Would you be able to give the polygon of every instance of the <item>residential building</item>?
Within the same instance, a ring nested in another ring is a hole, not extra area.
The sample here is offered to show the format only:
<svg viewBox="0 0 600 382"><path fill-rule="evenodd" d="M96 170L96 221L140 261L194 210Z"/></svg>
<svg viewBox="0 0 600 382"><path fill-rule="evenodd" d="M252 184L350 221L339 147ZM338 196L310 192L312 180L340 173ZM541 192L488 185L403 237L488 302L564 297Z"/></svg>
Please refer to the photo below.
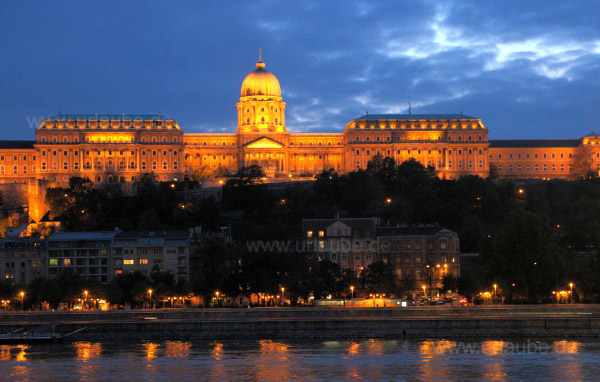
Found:
<svg viewBox="0 0 600 382"><path fill-rule="evenodd" d="M13 281L17 283L29 283L35 278L47 276L46 240L38 238L10 238L6 239L0 239L0 278Z"/></svg>
<svg viewBox="0 0 600 382"><path fill-rule="evenodd" d="M71 269L78 275L85 278L102 283L107 283L110 279L110 257L112 241L116 233L113 231L95 231L91 232L58 232L51 236L47 241L48 277L54 277L59 274L62 270Z"/></svg>
<svg viewBox="0 0 600 382"><path fill-rule="evenodd" d="M320 259L325 259L338 264L343 268L350 268L359 274L373 262L381 261L394 267L398 280L402 280L413 284L413 288L420 289L423 283L427 283L426 288L441 288L444 275L451 274L456 277L460 276L459 241L458 235L453 231L433 225L415 225L381 226L378 218L337 218L333 219L302 219L302 235L308 249L317 253Z"/></svg>
<svg viewBox="0 0 600 382"><path fill-rule="evenodd" d="M173 274L179 280L189 281L190 241L193 234L189 231L125 231L117 232L113 239L111 250L112 262L112 277L125 273L139 272L149 277L153 270L159 270Z"/></svg>

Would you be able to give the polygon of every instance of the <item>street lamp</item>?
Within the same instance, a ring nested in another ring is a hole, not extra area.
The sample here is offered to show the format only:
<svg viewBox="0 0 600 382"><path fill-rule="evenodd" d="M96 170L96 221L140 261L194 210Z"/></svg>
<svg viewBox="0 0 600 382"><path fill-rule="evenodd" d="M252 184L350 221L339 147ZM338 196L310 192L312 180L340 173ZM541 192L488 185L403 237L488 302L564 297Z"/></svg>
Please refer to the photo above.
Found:
<svg viewBox="0 0 600 382"><path fill-rule="evenodd" d="M498 305L497 290L497 284L493 284L494 290L494 294L496 305Z"/></svg>
<svg viewBox="0 0 600 382"><path fill-rule="evenodd" d="M84 290L84 294L85 298L84 301L84 305L87 304L88 292L87 290Z"/></svg>
<svg viewBox="0 0 600 382"><path fill-rule="evenodd" d="M152 300L152 295L153 291L152 289L148 289L149 298L150 302L150 309L154 308L153 307Z"/></svg>
<svg viewBox="0 0 600 382"><path fill-rule="evenodd" d="M22 306L22 310L24 310L24 298L25 292L23 291L22 290L19 294L21 298Z"/></svg>
<svg viewBox="0 0 600 382"><path fill-rule="evenodd" d="M424 298L426 298L426 285L422 285L423 292L424 294Z"/></svg>
<svg viewBox="0 0 600 382"><path fill-rule="evenodd" d="M571 282L572 283L569 283L571 298L571 302L573 305L573 285L575 285Z"/></svg>
<svg viewBox="0 0 600 382"><path fill-rule="evenodd" d="M285 287L281 287L281 293L282 291L281 298L281 305L283 308L284 304L284 297Z"/></svg>
<svg viewBox="0 0 600 382"><path fill-rule="evenodd" d="M355 288L354 286L350 286L351 294L351 299L353 299L353 293Z"/></svg>
<svg viewBox="0 0 600 382"><path fill-rule="evenodd" d="M214 293L216 294L217 304L217 308L219 308L219 292L217 291Z"/></svg>

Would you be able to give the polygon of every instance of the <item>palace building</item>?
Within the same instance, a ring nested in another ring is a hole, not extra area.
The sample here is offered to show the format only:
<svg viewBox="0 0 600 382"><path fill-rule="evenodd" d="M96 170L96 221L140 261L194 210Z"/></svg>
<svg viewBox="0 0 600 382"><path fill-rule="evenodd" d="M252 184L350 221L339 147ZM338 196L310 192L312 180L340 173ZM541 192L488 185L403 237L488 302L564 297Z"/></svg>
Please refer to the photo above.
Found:
<svg viewBox="0 0 600 382"><path fill-rule="evenodd" d="M328 169L343 173L366 168L368 161L375 155L394 158L398 163L413 158L425 165L434 167L439 177L452 180L467 175L489 176L491 166L495 167L500 177L511 178L568 179L574 155L582 149L592 158L594 170L600 170L600 136L592 134L579 139L561 140L488 140L488 131L481 119L461 114L368 114L351 120L340 133L291 133L286 128L285 108L278 79L265 68L265 63L260 58L254 70L244 78L237 108L238 120L236 133L184 133L176 120L162 115L60 114L42 121L35 131L35 141L0 141L0 185L19 184L22 192L27 192L30 199L41 192L39 186L66 185L72 176L86 177L96 183L115 182L134 182L146 173L153 173L159 181L178 181L201 172L216 177L234 173L244 166L260 165L271 180L310 177Z"/></svg>

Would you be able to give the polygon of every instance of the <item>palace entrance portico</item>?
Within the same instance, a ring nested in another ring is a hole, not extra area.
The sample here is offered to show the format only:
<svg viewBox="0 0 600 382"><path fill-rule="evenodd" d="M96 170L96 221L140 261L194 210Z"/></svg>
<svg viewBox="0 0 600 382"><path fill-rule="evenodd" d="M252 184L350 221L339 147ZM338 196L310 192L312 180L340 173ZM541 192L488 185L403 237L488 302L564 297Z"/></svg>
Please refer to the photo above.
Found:
<svg viewBox="0 0 600 382"><path fill-rule="evenodd" d="M265 137L261 137L247 144L242 147L242 153L241 157L243 162L241 165L247 167L253 165L258 165L262 167L267 177L285 176L287 166L287 158L284 145L272 139Z"/></svg>

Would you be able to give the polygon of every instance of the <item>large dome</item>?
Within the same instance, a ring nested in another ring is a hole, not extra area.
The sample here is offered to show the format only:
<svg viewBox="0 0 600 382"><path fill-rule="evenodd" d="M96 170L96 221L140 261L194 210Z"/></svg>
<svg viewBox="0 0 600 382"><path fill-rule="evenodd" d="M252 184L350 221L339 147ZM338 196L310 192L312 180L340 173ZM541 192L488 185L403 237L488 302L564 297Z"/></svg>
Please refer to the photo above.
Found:
<svg viewBox="0 0 600 382"><path fill-rule="evenodd" d="M281 91L279 83L276 77L270 72L264 69L266 64L260 60L256 65L257 69L249 73L245 78L242 84L241 91L241 97L252 96L268 96L281 97Z"/></svg>

